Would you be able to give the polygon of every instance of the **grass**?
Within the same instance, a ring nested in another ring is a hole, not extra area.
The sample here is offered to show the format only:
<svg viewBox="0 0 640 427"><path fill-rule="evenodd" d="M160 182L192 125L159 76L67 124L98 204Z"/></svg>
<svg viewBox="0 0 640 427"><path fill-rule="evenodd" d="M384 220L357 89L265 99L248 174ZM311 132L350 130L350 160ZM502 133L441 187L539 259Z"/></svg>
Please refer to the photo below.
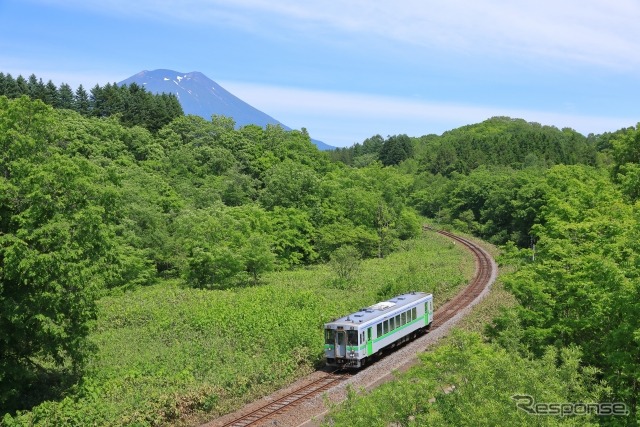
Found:
<svg viewBox="0 0 640 427"><path fill-rule="evenodd" d="M537 402L596 402L600 394L584 386L594 377L578 369L579 354L574 351L549 350L542 359L530 359L494 344L486 343L479 334L461 331L457 329L434 349L421 355L419 364L400 374L396 380L384 384L368 393L359 394L353 389L349 390L346 401L334 408L326 417L323 425L356 427L385 426L552 426L595 426L599 424L597 415L573 416L533 416L515 406L514 395L534 396Z"/></svg>
<svg viewBox="0 0 640 427"><path fill-rule="evenodd" d="M499 267L499 275L491 290L480 303L475 306L469 315L466 316L454 327L460 330L482 334L486 326L492 323L495 318L501 313L503 309L514 307L517 303L515 297L505 289L502 281L499 276L510 271L510 267Z"/></svg>
<svg viewBox="0 0 640 427"><path fill-rule="evenodd" d="M322 361L323 323L393 295L413 290L433 292L436 307L455 294L473 275L474 261L470 254L444 237L427 231L421 238L405 242L400 250L383 259L364 260L357 276L349 283L338 283L333 272L325 265L292 271L272 273L264 277L262 285L231 290L202 290L189 288L177 281L165 281L156 285L105 297L99 301L99 318L90 339L98 348L81 383L62 400L44 403L17 417L3 420L6 425L144 425L191 424L210 419L238 408L250 401L273 391L312 371Z"/></svg>

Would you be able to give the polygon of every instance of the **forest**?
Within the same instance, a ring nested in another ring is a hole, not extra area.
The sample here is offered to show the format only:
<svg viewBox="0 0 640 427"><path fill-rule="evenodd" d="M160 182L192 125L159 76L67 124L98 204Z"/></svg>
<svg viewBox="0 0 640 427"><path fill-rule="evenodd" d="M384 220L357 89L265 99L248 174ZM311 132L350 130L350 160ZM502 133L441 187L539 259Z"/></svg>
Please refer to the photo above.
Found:
<svg viewBox="0 0 640 427"><path fill-rule="evenodd" d="M640 307L638 221L640 126L585 137L569 129L560 130L517 119L498 117L450 131L440 136L427 136L414 140L414 153L400 160L397 168L414 177L410 204L436 223L478 236L502 247L501 266L509 271L501 277L505 288L516 301L493 317L480 334L454 336L451 343L423 357L423 365L397 383L377 390L370 396L352 395L345 409L334 414L333 425L367 425L396 422L402 425L457 425L472 422L476 425L516 424L521 425L637 425L640 378ZM547 402L618 402L626 404L628 417L551 417L532 419L522 412L514 411L513 390L535 390L539 400ZM377 136L333 155L346 163L357 164L365 159L386 162L383 148L393 140ZM438 382L458 385L455 395L445 395ZM430 405L419 397L427 395L436 396L436 404ZM529 385L525 379L529 374L536 377ZM462 383L459 378L476 378Z"/></svg>
<svg viewBox="0 0 640 427"><path fill-rule="evenodd" d="M121 123L127 127L136 126L143 127L154 133L174 119L183 115L183 111L178 99L172 94L161 94L157 95L147 92L145 88L135 84L119 86L115 83L108 83L104 86L96 85L88 91L80 84L74 91L68 84L62 83L58 88L50 79L46 84L33 73L26 79L20 75L15 78L10 74L0 73L0 96L5 96L10 99L26 96L34 100L39 100L55 108L73 110L86 117L108 117L117 115Z"/></svg>
<svg viewBox="0 0 640 427"><path fill-rule="evenodd" d="M549 392L540 398L626 403L628 417L548 418L549 423L637 424L640 384L640 315L638 199L640 195L640 125L593 136L501 116L436 135L373 137L351 147L327 153L318 151L305 131L286 131L277 126L236 128L232 118L215 116L210 120L183 115L175 97L152 95L139 87L96 86L91 92L0 74L0 413L2 425L167 425L182 419L186 413L221 414L240 396L259 396L319 364L322 322L345 311L417 287L447 296L467 280L473 265L459 271L460 249L421 236L421 225L426 222L477 236L501 247L502 283L515 302L492 317L482 331L459 335L423 358L420 388L400 383L373 395L352 395L345 408L362 414L362 425L462 422L474 413L485 426L510 417L519 424L537 424L539 418L518 416L509 394L525 392L527 382L504 382L504 375L527 378ZM384 393L399 396L394 411L369 410ZM266 333L281 323L301 331L297 337ZM460 383L456 392L444 397L434 377L444 381ZM127 344L137 340L148 344L146 353L134 353ZM479 393L458 378L474 378L486 386ZM427 391L444 403L430 406L418 397ZM348 425L352 420L339 410L333 415L336 425ZM228 336L243 337L236 347L223 339ZM286 308L276 316L273 303ZM433 266L438 265L440 278L433 277ZM360 300L348 301L355 290Z"/></svg>

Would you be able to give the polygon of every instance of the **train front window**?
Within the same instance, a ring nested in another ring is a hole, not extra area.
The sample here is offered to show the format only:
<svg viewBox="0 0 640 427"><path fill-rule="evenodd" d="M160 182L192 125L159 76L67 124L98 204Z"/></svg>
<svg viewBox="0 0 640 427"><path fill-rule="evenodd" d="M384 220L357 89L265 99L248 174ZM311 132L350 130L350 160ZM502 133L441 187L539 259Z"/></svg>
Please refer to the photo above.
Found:
<svg viewBox="0 0 640 427"><path fill-rule="evenodd" d="M357 346L358 344L358 335L357 331L353 330L349 330L348 332L347 330L347 335L348 345L351 346Z"/></svg>
<svg viewBox="0 0 640 427"><path fill-rule="evenodd" d="M335 330L331 329L326 329L325 332L325 343L327 344L334 345L335 343Z"/></svg>

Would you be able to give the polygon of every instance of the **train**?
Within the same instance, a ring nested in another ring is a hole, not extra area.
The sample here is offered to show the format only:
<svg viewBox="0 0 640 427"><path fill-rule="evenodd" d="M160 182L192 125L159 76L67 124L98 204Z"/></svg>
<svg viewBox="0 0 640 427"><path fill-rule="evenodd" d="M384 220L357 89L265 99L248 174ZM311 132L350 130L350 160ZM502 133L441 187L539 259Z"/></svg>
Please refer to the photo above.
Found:
<svg viewBox="0 0 640 427"><path fill-rule="evenodd" d="M433 295L422 292L410 292L375 304L348 315L324 324L325 338L324 352L327 366L331 367L352 368L358 369L366 365L383 352L387 351L428 331L433 321Z"/></svg>

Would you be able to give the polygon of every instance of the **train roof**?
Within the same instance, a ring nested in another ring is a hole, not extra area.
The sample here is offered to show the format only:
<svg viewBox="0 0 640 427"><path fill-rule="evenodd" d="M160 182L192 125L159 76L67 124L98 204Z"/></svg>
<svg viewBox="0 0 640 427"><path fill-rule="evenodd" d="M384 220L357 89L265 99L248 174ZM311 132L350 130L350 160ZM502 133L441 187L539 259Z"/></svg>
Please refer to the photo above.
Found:
<svg viewBox="0 0 640 427"><path fill-rule="evenodd" d="M382 317L403 307L410 306L418 301L427 297L433 296L424 292L413 292L397 296L388 300L377 303L369 307L363 308L358 311L332 321L325 325L337 324L349 326L356 326L367 323L377 318Z"/></svg>

